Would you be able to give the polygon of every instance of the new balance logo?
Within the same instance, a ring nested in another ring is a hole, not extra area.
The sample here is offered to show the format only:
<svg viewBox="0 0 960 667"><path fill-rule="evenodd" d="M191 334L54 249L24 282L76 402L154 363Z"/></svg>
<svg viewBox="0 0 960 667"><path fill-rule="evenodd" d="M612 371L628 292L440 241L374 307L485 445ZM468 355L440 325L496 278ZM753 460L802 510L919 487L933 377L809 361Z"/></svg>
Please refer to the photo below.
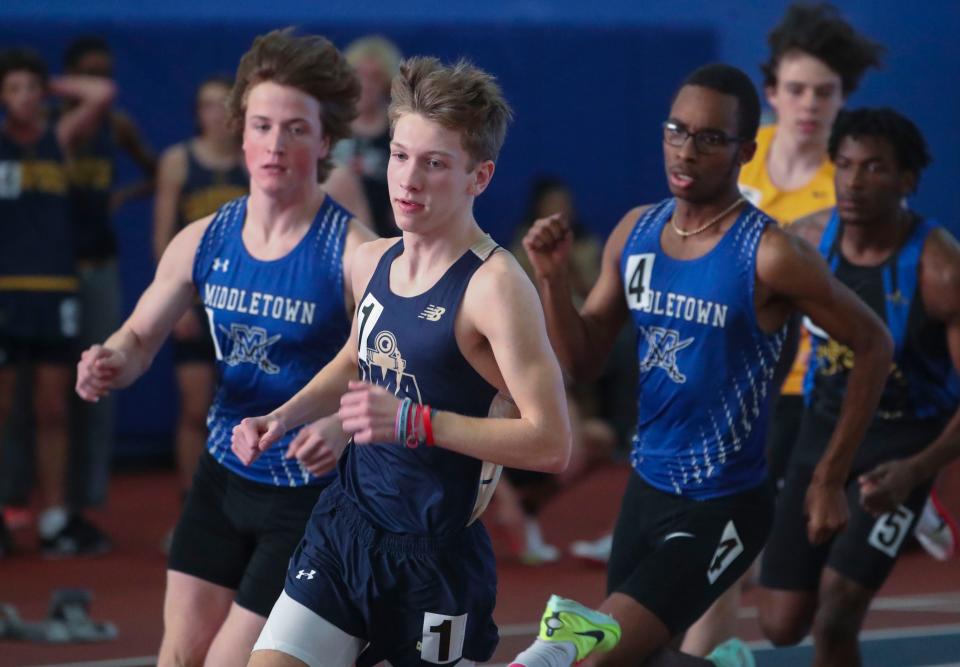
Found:
<svg viewBox="0 0 960 667"><path fill-rule="evenodd" d="M227 272L229 268L230 259L224 259L222 260L218 257L214 259L212 267L213 271L218 271Z"/></svg>
<svg viewBox="0 0 960 667"><path fill-rule="evenodd" d="M707 573L707 578L712 586L716 581L736 558L745 550L731 519L727 524L723 532L719 543Z"/></svg>
<svg viewBox="0 0 960 667"><path fill-rule="evenodd" d="M309 580L313 580L317 570L312 570L308 571L304 570L299 570L296 579L300 579L305 578Z"/></svg>
<svg viewBox="0 0 960 667"><path fill-rule="evenodd" d="M435 306L431 304L426 307L418 316L419 319L425 319L429 321L439 321L442 315L446 312L446 308L438 306Z"/></svg>

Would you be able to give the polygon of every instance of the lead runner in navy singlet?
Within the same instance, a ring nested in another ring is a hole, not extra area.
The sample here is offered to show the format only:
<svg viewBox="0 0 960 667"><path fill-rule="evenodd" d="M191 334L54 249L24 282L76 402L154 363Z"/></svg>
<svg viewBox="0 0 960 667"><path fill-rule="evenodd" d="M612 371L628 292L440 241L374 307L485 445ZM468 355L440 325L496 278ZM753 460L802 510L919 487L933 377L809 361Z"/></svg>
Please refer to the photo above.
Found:
<svg viewBox="0 0 960 667"><path fill-rule="evenodd" d="M511 112L492 76L464 62L447 67L431 57L406 60L393 82L390 112L392 135L388 180L392 207L403 238L377 241L359 248L355 257L353 286L358 305L351 336L339 355L290 401L267 416L245 419L234 433L234 449L243 461L253 461L290 427L337 411L353 441L340 460L339 479L322 494L288 572L286 585L254 649L250 664L343 667L386 660L395 667L489 660L499 637L492 616L496 594L495 562L488 534L477 518L494 490L501 465L554 472L564 469L569 456L570 429L560 368L549 344L536 291L514 258L491 241L473 218L473 202L490 183ZM488 417L497 390L513 396L520 418Z"/></svg>
<svg viewBox="0 0 960 667"><path fill-rule="evenodd" d="M353 301L350 257L356 247L374 236L320 187L330 169L330 148L348 134L360 88L355 75L334 46L320 36L294 36L290 31L275 31L258 38L241 60L227 105L231 121L242 130L244 156L250 179L250 195L230 202L179 232L163 253L155 277L125 324L102 345L87 349L78 365L77 391L83 399L95 400L111 390L128 386L148 368L159 347L199 293L213 337L220 379L208 418L209 436L171 546L164 611L164 634L158 664L242 664L282 587L287 563L320 492L330 482L337 451L347 442L336 418L317 422L289 435L252 467L242 464L230 450L230 433L245 413L275 409L336 355L349 331Z"/></svg>
<svg viewBox="0 0 960 667"><path fill-rule="evenodd" d="M663 128L664 163L672 199L628 211L607 241L600 277L579 314L572 304L565 270L571 239L567 223L553 216L536 222L524 242L538 279L552 341L564 365L579 377L600 369L622 324L630 317L638 335L638 428L632 455L633 468L617 522L608 574L608 598L599 608L620 624L623 638L613 651L587 633L607 632L613 622L571 601L553 598L547 608L538 641L514 660L519 667L566 667L587 657L586 665L685 665L742 664L688 656L666 647L741 576L761 549L770 528L772 506L763 451L772 383L789 316L803 311L865 360L852 374L842 415L806 494L809 538L817 543L843 526L848 516L842 483L877 402L891 354L890 338L879 319L854 294L835 279L814 248L782 232L773 220L742 200L737 188L738 169L753 156L760 106L756 90L743 71L724 65L707 65L693 72L678 90Z"/></svg>

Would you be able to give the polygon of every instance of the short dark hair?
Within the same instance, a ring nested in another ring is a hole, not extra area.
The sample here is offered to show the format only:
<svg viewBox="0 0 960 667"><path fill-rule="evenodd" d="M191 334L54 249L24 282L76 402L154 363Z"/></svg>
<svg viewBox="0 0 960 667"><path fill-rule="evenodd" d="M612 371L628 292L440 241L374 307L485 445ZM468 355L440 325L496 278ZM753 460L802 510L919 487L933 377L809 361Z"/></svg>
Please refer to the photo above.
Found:
<svg viewBox="0 0 960 667"><path fill-rule="evenodd" d="M700 67L687 76L674 96L674 101L681 88L688 86L697 86L707 88L736 98L738 102L737 109L738 137L745 140L754 140L759 127L761 110L760 100L754 85L746 73L735 67L721 63L714 63Z"/></svg>
<svg viewBox="0 0 960 667"><path fill-rule="evenodd" d="M83 57L90 53L102 53L108 55L112 55L112 51L107 41L102 37L91 35L84 35L73 40L67 47L64 54L64 66L67 70L75 68Z"/></svg>
<svg viewBox="0 0 960 667"><path fill-rule="evenodd" d="M25 48L13 48L0 52L0 86L8 74L18 71L27 71L39 77L44 87L49 79L47 65L43 58L34 50Z"/></svg>
<svg viewBox="0 0 960 667"><path fill-rule="evenodd" d="M901 169L911 172L919 179L920 174L932 161L924 138L918 127L905 116L890 108L862 108L849 111L841 111L834 123L828 145L828 152L832 160L835 160L842 141L848 137L856 138L867 137L880 138L888 141L893 148L898 165Z"/></svg>
<svg viewBox="0 0 960 667"><path fill-rule="evenodd" d="M885 47L859 34L842 18L836 7L827 3L810 4L794 3L788 9L782 20L768 35L768 41L771 51L769 59L761 65L765 87L775 87L777 83L777 71L782 58L790 52L801 52L814 57L823 62L841 78L844 96L856 90L865 71L870 67L879 67Z"/></svg>

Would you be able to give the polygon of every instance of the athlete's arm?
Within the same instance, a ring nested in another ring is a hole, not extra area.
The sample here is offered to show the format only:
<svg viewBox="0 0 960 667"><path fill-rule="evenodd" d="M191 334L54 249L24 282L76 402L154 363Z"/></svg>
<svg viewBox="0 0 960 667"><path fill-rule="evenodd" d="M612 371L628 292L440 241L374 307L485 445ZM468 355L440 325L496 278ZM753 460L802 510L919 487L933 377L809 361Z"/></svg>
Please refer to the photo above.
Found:
<svg viewBox="0 0 960 667"><path fill-rule="evenodd" d="M158 263L166 248L176 233L177 208L187 171L187 153L184 144L177 144L166 149L161 155L157 173L156 191L154 201L153 249L155 258Z"/></svg>
<svg viewBox="0 0 960 667"><path fill-rule="evenodd" d="M893 348L890 336L881 320L854 293L835 278L826 263L811 245L772 226L763 234L757 256L758 318L764 329L773 330L787 313L777 311L785 304L806 315L834 339L854 351L856 363L850 374L838 421L827 447L816 468L807 494L808 534L812 542L819 543L844 526L848 517L844 488L855 453L876 410L891 363Z"/></svg>
<svg viewBox="0 0 960 667"><path fill-rule="evenodd" d="M118 145L138 167L142 175L140 180L115 190L111 195L110 208L111 212L115 212L127 202L136 199L149 196L154 190L157 167L157 160L153 151L147 143L139 129L132 119L127 114L120 111L114 111L111 116L113 128Z"/></svg>
<svg viewBox="0 0 960 667"><path fill-rule="evenodd" d="M56 136L61 147L68 150L73 147L78 138L94 128L108 108L116 96L116 85L107 78L78 75L67 75L50 79L49 88L52 93L73 100L76 104L62 114L56 126Z"/></svg>
<svg viewBox="0 0 960 667"><path fill-rule="evenodd" d="M516 260L507 253L494 253L476 273L466 289L459 315L463 330L477 339L477 348L488 358L492 352L493 362L489 368L475 365L477 371L509 393L518 409L520 418L474 418L443 411L435 412L432 428L436 445L479 459L518 468L555 472L564 470L569 458L571 434L564 387L558 362L550 347L536 292ZM342 398L340 414L345 431L353 433L356 444L395 441L394 425L399 401L384 388L352 381L350 392Z"/></svg>
<svg viewBox="0 0 960 667"><path fill-rule="evenodd" d="M618 333L628 315L620 269L620 259L628 237L643 208L636 208L627 213L615 228L604 247L600 275L579 312L572 303L569 263L573 237L568 221L556 215L536 221L523 240L523 245L532 264L546 319L546 325L550 340L563 368L579 381L594 379L602 372Z"/></svg>
<svg viewBox="0 0 960 667"><path fill-rule="evenodd" d="M351 170L338 166L331 171L323 187L336 200L355 216L363 225L372 228L373 222L369 205L360 180Z"/></svg>
<svg viewBox="0 0 960 667"><path fill-rule="evenodd" d="M876 514L891 511L902 504L914 487L932 478L946 465L960 456L960 409L958 409L938 437L923 450L909 458L885 463L860 477L861 501L865 509ZM947 344L954 370L960 374L960 244L943 228L932 232L925 242L920 271L920 292L925 310L930 317L945 324Z"/></svg>
<svg viewBox="0 0 960 667"><path fill-rule="evenodd" d="M789 318L787 335L781 350L781 355L775 370L772 386L775 390L774 399L778 396L782 386L789 375L800 347L802 315L796 313ZM787 232L804 240L814 247L818 246L824 230L832 212L831 208L811 214L796 221L787 227L783 227Z"/></svg>
<svg viewBox="0 0 960 667"><path fill-rule="evenodd" d="M192 277L194 257L201 238L213 216L209 216L188 226L175 237L161 258L153 281L140 298L133 312L124 324L101 345L95 345L84 351L78 364L76 391L83 399L94 401L112 390L127 387L146 371L175 322L191 304L195 293Z"/></svg>

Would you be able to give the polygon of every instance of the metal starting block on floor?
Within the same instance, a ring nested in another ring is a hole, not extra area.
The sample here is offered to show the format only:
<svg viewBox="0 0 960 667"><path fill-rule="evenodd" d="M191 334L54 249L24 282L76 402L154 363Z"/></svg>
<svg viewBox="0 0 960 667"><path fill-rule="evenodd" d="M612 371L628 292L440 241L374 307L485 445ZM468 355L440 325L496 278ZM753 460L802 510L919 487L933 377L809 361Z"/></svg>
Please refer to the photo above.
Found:
<svg viewBox="0 0 960 667"><path fill-rule="evenodd" d="M34 622L22 620L15 606L8 604L0 604L0 640L17 640L42 643L100 642L116 639L118 635L116 626L108 621L97 621L90 618L88 612L92 597L91 591L84 589L55 589L51 594L47 617L40 621Z"/></svg>

